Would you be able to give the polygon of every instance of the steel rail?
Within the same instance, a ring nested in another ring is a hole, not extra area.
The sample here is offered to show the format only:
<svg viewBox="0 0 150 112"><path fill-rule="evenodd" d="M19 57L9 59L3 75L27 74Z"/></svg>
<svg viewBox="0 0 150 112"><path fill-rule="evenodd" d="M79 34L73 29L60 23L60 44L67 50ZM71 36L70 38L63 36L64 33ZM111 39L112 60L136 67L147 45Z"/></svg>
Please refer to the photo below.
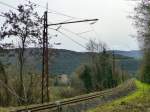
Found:
<svg viewBox="0 0 150 112"><path fill-rule="evenodd" d="M59 106L63 106L71 104L73 104L88 100L96 98L104 95L108 95L108 92L102 94L98 94L91 96L81 98L68 100L69 101L61 101L63 102L59 101L61 102L56 102L55 105L52 105L44 106L40 108L35 108L29 111L31 111L32 112L44 110L52 108L57 108ZM112 92L111 90L110 95ZM19 112L20 112L20 111L19 110Z"/></svg>
<svg viewBox="0 0 150 112"><path fill-rule="evenodd" d="M130 88L134 87L134 84L132 80L130 81L128 81L126 85L122 87L123 86L118 86L118 87L103 91L92 93L84 95L73 97L75 98L71 98L59 101L53 102L54 103L45 104L37 106L30 107L16 110L12 112L27 112L25 111L33 112L45 110L50 109L58 109L56 108L61 107L67 105L71 105L82 102L96 98L101 97L103 97L107 95L108 96L110 96L116 93L123 92L125 90L132 89Z"/></svg>

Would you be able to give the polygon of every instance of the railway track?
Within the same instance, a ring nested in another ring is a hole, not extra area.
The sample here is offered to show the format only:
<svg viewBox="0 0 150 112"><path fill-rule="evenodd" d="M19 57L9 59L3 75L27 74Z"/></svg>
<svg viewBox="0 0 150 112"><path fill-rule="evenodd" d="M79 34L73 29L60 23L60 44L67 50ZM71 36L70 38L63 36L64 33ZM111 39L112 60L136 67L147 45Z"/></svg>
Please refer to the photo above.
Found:
<svg viewBox="0 0 150 112"><path fill-rule="evenodd" d="M133 80L129 80L131 81L128 81L125 83L115 88L109 89L104 91L96 92L89 94L79 96L72 98L67 99L54 102L46 104L40 105L29 107L24 108L11 111L12 112L37 112L45 110L58 110L58 112L60 111L63 106L72 105L86 101L101 97L110 96L117 94L120 92L121 92L125 91L124 92L133 88L135 88L135 85Z"/></svg>

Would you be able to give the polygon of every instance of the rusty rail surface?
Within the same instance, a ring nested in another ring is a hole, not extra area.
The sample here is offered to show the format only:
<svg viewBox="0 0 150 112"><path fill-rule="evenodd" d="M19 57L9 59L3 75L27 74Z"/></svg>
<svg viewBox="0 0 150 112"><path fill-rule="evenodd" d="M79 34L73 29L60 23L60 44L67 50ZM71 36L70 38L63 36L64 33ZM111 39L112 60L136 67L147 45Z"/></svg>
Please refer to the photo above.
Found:
<svg viewBox="0 0 150 112"><path fill-rule="evenodd" d="M109 96L120 93L121 92L126 92L128 90L132 90L130 89L135 88L135 85L134 80L130 80L125 83L116 87L116 88L109 89L104 91L96 92L84 95L74 97L74 98L65 99L65 100L56 101L51 103L38 105L36 106L28 107L24 108L11 111L12 112L34 112L46 110L52 110L56 109L55 110L59 109L64 106L68 105L72 105L78 103L79 103L90 100L101 97Z"/></svg>

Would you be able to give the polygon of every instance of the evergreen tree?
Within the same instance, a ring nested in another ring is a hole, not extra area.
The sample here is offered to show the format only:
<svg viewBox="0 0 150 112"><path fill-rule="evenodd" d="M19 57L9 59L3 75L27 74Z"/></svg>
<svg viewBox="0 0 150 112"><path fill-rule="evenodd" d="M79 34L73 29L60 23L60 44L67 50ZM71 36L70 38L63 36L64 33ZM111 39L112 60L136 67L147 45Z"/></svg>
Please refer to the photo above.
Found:
<svg viewBox="0 0 150 112"><path fill-rule="evenodd" d="M86 65L84 65L84 69L82 73L81 73L79 77L80 77L80 78L83 82L87 92L90 92L92 89L92 78L90 72L90 68Z"/></svg>

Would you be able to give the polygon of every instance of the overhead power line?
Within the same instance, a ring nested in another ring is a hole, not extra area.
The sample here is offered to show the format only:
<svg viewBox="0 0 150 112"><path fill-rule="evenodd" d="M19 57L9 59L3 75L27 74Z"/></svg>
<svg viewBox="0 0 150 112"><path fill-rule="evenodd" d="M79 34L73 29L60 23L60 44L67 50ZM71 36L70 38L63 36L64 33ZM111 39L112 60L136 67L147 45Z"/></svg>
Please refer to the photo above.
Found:
<svg viewBox="0 0 150 112"><path fill-rule="evenodd" d="M71 37L64 33L58 30L53 28L48 28L55 31L59 33L67 38L76 44L85 49L87 49L87 47L86 47L80 43L73 39ZM68 30L68 32L72 33L74 32L72 32ZM64 28L60 28L63 29L64 29ZM65 30L66 30L67 29L65 29Z"/></svg>
<svg viewBox="0 0 150 112"><path fill-rule="evenodd" d="M74 23L78 23L87 22L94 21L98 21L98 19L85 19L83 20L75 21L63 22L51 24L48 24L48 26L52 26L61 25Z"/></svg>
<svg viewBox="0 0 150 112"><path fill-rule="evenodd" d="M90 21L97 23L95 22L99 20L97 19L85 19L83 20L73 21L67 22L63 22L57 23L47 24L47 28L49 26L55 26L59 25L59 26L68 24L77 23L92 22ZM56 31L60 33L71 40L72 41L82 47L86 49L86 47L73 39L71 37L60 31L59 32L60 27L57 29L53 29ZM70 31L68 32L75 34L74 32ZM78 34L78 36L79 36L79 35ZM82 36L82 38L83 38L83 37Z"/></svg>
<svg viewBox="0 0 150 112"><path fill-rule="evenodd" d="M91 32L92 31L94 30L89 30L87 31L82 32L78 33L75 34L80 35Z"/></svg>
<svg viewBox="0 0 150 112"><path fill-rule="evenodd" d="M17 10L19 10L17 8L13 6L8 4L1 1L0 0L0 4L11 8Z"/></svg>
<svg viewBox="0 0 150 112"><path fill-rule="evenodd" d="M50 8L47 9L51 12L47 12L49 13L56 14L54 15L59 15L67 17L74 19L80 19L76 17L75 17L62 13L59 12L52 9L48 9ZM14 9L17 10L19 10L17 8L13 6L8 4L1 1L0 0L0 4L1 4ZM44 9L45 9L47 8L43 6L34 2L31 2L30 0L31 4L32 3ZM29 0L24 0L27 1L29 2L29 1Z"/></svg>
<svg viewBox="0 0 150 112"><path fill-rule="evenodd" d="M71 40L71 41L75 43L81 47L84 47L82 48L87 49L87 47L81 44L75 40L73 39L69 36L62 32L58 31L56 32L58 32L66 37ZM95 51L96 50L98 49L94 47Z"/></svg>
<svg viewBox="0 0 150 112"><path fill-rule="evenodd" d="M73 42L80 46L81 47L85 49L87 49L87 47L86 47L80 43L73 39L71 37L64 33L60 31L56 31L58 32L64 36L65 37L69 39Z"/></svg>
<svg viewBox="0 0 150 112"><path fill-rule="evenodd" d="M100 38L100 36L95 29L90 23L89 25L95 35L96 38Z"/></svg>
<svg viewBox="0 0 150 112"><path fill-rule="evenodd" d="M87 38L77 34L77 33L74 32L70 30L65 28L60 28L64 30L77 36L80 38L85 39L83 40L89 41L89 39L87 39Z"/></svg>
<svg viewBox="0 0 150 112"><path fill-rule="evenodd" d="M68 17L74 19L79 19L79 18L71 16L61 13L55 11L51 12L47 12L50 13L57 15L60 15L66 17ZM48 8L48 10L49 10L49 9Z"/></svg>
<svg viewBox="0 0 150 112"><path fill-rule="evenodd" d="M60 12L56 11L52 9L49 9L48 7L48 11L51 11L47 13L52 13L53 14L62 16L67 17L74 19L79 19L81 18L74 17ZM45 9L47 8L37 3L33 2L30 1L30 2L38 6L44 9ZM30 0L24 0L27 1L29 2L29 1Z"/></svg>
<svg viewBox="0 0 150 112"><path fill-rule="evenodd" d="M78 35L75 33L65 28L60 28L75 35L87 41L88 41L90 40L85 37ZM70 37L68 35L68 38L71 38L73 42L77 42L75 43L79 45L80 43L76 41ZM88 48L83 45L82 44L80 45L84 46L85 50L86 49ZM95 51L96 50L98 49L94 47ZM53 30L55 30L54 28ZM67 37L67 36L66 35L66 37Z"/></svg>

